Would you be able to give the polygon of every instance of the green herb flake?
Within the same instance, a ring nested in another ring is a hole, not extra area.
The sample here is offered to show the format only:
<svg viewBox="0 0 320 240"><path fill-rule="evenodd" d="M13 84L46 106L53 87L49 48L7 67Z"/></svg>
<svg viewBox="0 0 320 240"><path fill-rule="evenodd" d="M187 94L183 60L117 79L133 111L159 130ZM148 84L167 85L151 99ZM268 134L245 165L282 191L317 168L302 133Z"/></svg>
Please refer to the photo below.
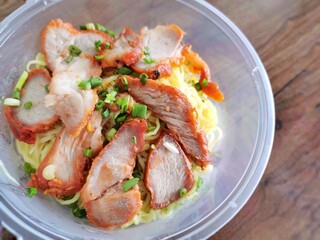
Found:
<svg viewBox="0 0 320 240"><path fill-rule="evenodd" d="M37 192L37 188L33 187L28 187L27 189L27 193L26 193L28 197L32 197L36 195L38 191Z"/></svg>
<svg viewBox="0 0 320 240"><path fill-rule="evenodd" d="M205 87L208 86L208 82L209 83L207 79L203 79L201 83L201 86Z"/></svg>
<svg viewBox="0 0 320 240"><path fill-rule="evenodd" d="M200 188L204 182L203 178L199 177L198 178L196 184L196 190L197 192L201 189Z"/></svg>
<svg viewBox="0 0 320 240"><path fill-rule="evenodd" d="M180 189L180 190L179 194L180 192L180 197L184 197L187 193L187 189L185 188Z"/></svg>
<svg viewBox="0 0 320 240"><path fill-rule="evenodd" d="M133 144L137 144L137 140L136 136L133 136L132 142L133 140Z"/></svg>
<svg viewBox="0 0 320 240"><path fill-rule="evenodd" d="M89 157L89 158L93 156L92 155L93 152L91 148L84 148L83 151L84 156Z"/></svg>
<svg viewBox="0 0 320 240"><path fill-rule="evenodd" d="M36 169L32 167L32 165L30 163L26 162L24 164L24 170L30 177L31 174L36 172Z"/></svg>
<svg viewBox="0 0 320 240"><path fill-rule="evenodd" d="M101 112L101 114L103 118L107 118L110 114L110 112L108 108L105 109L105 110Z"/></svg>
<svg viewBox="0 0 320 240"><path fill-rule="evenodd" d="M132 73L134 71L131 69L126 67L122 67L117 71L121 74L124 75L128 75Z"/></svg>
<svg viewBox="0 0 320 240"><path fill-rule="evenodd" d="M197 91L201 91L202 89L201 85L199 84L201 83L197 83L195 84L194 85L194 86Z"/></svg>
<svg viewBox="0 0 320 240"><path fill-rule="evenodd" d="M132 188L139 182L139 178L133 178L127 181L122 185L124 193L125 192L126 192L130 190Z"/></svg>
<svg viewBox="0 0 320 240"><path fill-rule="evenodd" d="M24 108L28 110L29 108L30 110L33 104L31 101L28 101L24 103Z"/></svg>
<svg viewBox="0 0 320 240"><path fill-rule="evenodd" d="M147 57L143 58L144 63L149 64L157 63L156 62L156 60L150 57Z"/></svg>

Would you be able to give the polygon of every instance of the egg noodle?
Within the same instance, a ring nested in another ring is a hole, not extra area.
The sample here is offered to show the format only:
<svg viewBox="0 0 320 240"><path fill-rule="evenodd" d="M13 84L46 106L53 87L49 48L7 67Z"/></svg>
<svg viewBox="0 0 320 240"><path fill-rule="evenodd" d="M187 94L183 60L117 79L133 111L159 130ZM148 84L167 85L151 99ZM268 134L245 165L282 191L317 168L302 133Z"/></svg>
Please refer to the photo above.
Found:
<svg viewBox="0 0 320 240"><path fill-rule="evenodd" d="M198 91L194 88L194 84L199 82L199 75L191 72L186 64L172 68L172 73L170 77L162 78L156 80L162 83L177 88L186 95L191 104L196 110L196 116L199 122L199 127L206 133L208 140L209 152L213 147L222 137L222 132L218 125L218 121L216 108L206 95ZM192 170L195 182L191 190L183 197L164 208L155 210L150 207L150 203L151 197L144 184L143 180L139 180L139 188L143 205L140 211L132 220L121 226L121 228L125 228L133 224L137 225L141 223L146 223L169 216L175 210L181 207L186 201L191 200L197 197L200 184L204 175L212 170L212 165L210 165L204 170L192 163ZM22 155L24 161L30 163L33 168L37 169L42 161L45 157L54 143L55 139L62 127L62 124L58 124L52 129L45 133L37 134L35 144L29 144L16 140L17 151ZM161 124L159 118L155 117L149 109L147 112L147 120L154 128L145 133L145 143L142 150L137 156L137 167L140 172L144 173L145 166L151 149L155 148L155 144L161 133ZM45 67L46 65L43 54L38 53L35 59L28 62L25 69L29 71L33 68ZM114 85L118 75L114 75L103 79L103 86L108 89ZM64 200L55 198L61 205L69 205L79 200L79 192L70 199ZM111 127L113 123L106 123L107 128Z"/></svg>

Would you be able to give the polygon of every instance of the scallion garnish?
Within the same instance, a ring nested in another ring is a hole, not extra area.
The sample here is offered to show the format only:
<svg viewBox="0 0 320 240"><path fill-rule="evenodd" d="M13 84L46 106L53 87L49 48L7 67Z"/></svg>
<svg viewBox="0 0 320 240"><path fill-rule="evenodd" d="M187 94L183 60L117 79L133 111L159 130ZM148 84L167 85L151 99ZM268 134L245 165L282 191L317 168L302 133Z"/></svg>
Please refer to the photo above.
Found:
<svg viewBox="0 0 320 240"><path fill-rule="evenodd" d="M127 114L125 113L119 115L115 118L115 122L118 123L124 122L127 118Z"/></svg>
<svg viewBox="0 0 320 240"><path fill-rule="evenodd" d="M123 76L121 79L121 80L123 84L123 85L127 86L128 85L128 81L126 77Z"/></svg>
<svg viewBox="0 0 320 240"><path fill-rule="evenodd" d="M125 67L121 67L118 71L120 74L125 75L131 74L133 70L129 68Z"/></svg>
<svg viewBox="0 0 320 240"><path fill-rule="evenodd" d="M101 110L102 109L104 105L104 101L103 100L99 100L95 107L96 110Z"/></svg>
<svg viewBox="0 0 320 240"><path fill-rule="evenodd" d="M26 109L30 109L32 107L33 103L30 101L28 101L24 103L24 108Z"/></svg>
<svg viewBox="0 0 320 240"><path fill-rule="evenodd" d="M125 96L127 97L120 98L118 99L116 103L117 103L117 104L120 108L120 112L122 113L128 110L130 100L130 96Z"/></svg>
<svg viewBox="0 0 320 240"><path fill-rule="evenodd" d="M144 58L143 59L144 63L149 64L156 63L156 60L150 57L146 57Z"/></svg>
<svg viewBox="0 0 320 240"><path fill-rule="evenodd" d="M97 60L101 60L106 56L102 55L96 55L95 58Z"/></svg>
<svg viewBox="0 0 320 240"><path fill-rule="evenodd" d="M73 215L78 218L85 218L87 214L86 215L86 210L79 207L77 203L77 202L73 203L71 206L71 210Z"/></svg>
<svg viewBox="0 0 320 240"><path fill-rule="evenodd" d="M110 142L115 134L116 134L117 130L114 128L112 128L107 132L106 137L109 142Z"/></svg>
<svg viewBox="0 0 320 240"><path fill-rule="evenodd" d="M156 128L156 126L150 125L149 124L147 131L147 132L154 131Z"/></svg>
<svg viewBox="0 0 320 240"><path fill-rule="evenodd" d="M201 86L205 87L208 86L208 80L207 79L203 79L201 83Z"/></svg>
<svg viewBox="0 0 320 240"><path fill-rule="evenodd" d="M46 84L45 87L46 92L49 93L49 84Z"/></svg>
<svg viewBox="0 0 320 240"><path fill-rule="evenodd" d="M115 34L112 30L108 29L102 25L98 23L96 25L95 23L95 28L98 30L106 33L113 37L115 37Z"/></svg>
<svg viewBox="0 0 320 240"><path fill-rule="evenodd" d="M147 106L142 104L135 103L135 105L134 103L132 107L132 111L131 113L133 118L146 118L147 108Z"/></svg>
<svg viewBox="0 0 320 240"><path fill-rule="evenodd" d="M101 50L99 49L101 45L102 44L100 40L94 42L96 52L97 51Z"/></svg>
<svg viewBox="0 0 320 240"><path fill-rule="evenodd" d="M20 91L24 85L28 77L28 72L26 71L24 71L19 78L17 84L16 84L14 89L18 89Z"/></svg>
<svg viewBox="0 0 320 240"><path fill-rule="evenodd" d="M180 190L179 194L180 192L180 197L182 197L186 195L187 193L187 192L186 188L184 188L180 189Z"/></svg>
<svg viewBox="0 0 320 240"><path fill-rule="evenodd" d="M102 85L102 78L100 77L93 77L93 76L89 79L90 81L91 87L93 88L98 87Z"/></svg>
<svg viewBox="0 0 320 240"><path fill-rule="evenodd" d="M133 172L132 176L135 178L143 179L142 178L142 174L138 171L134 171L136 172Z"/></svg>
<svg viewBox="0 0 320 240"><path fill-rule="evenodd" d="M139 75L140 81L143 85L145 85L149 77L146 73L143 73Z"/></svg>
<svg viewBox="0 0 320 240"><path fill-rule="evenodd" d="M14 96L12 97L19 100L20 98L20 90L19 89L15 89L13 92L12 96Z"/></svg>
<svg viewBox="0 0 320 240"><path fill-rule="evenodd" d="M112 91L106 95L105 102L110 104L114 102L115 100L115 98L118 92L113 90L114 91Z"/></svg>
<svg viewBox="0 0 320 240"><path fill-rule="evenodd" d="M92 157L92 154L93 152L91 148L84 148L83 151L84 156L88 157Z"/></svg>
<svg viewBox="0 0 320 240"><path fill-rule="evenodd" d="M82 52L79 48L74 45L70 45L69 48L70 53L74 56L79 56Z"/></svg>
<svg viewBox="0 0 320 240"><path fill-rule="evenodd" d="M78 85L78 86L84 90L92 89L91 88L91 84L90 80L83 80L79 82Z"/></svg>
<svg viewBox="0 0 320 240"><path fill-rule="evenodd" d="M7 98L5 99L4 100L4 105L7 106L20 106L20 100L13 98Z"/></svg>
<svg viewBox="0 0 320 240"><path fill-rule="evenodd" d="M199 191L201 186L202 186L203 182L204 182L203 179L204 178L198 177L196 184L196 191Z"/></svg>
<svg viewBox="0 0 320 240"><path fill-rule="evenodd" d="M87 30L95 30L95 25L92 23L88 23L84 26L86 26Z"/></svg>
<svg viewBox="0 0 320 240"><path fill-rule="evenodd" d="M105 43L104 48L106 49L110 49L111 46L110 43Z"/></svg>
<svg viewBox="0 0 320 240"><path fill-rule="evenodd" d="M85 25L81 25L79 26L80 30L87 30L87 27Z"/></svg>
<svg viewBox="0 0 320 240"><path fill-rule="evenodd" d="M133 178L127 181L122 185L124 193L125 192L126 192L132 188L139 182L139 178Z"/></svg>
<svg viewBox="0 0 320 240"><path fill-rule="evenodd" d="M27 195L28 197L32 197L37 194L37 188L33 187L28 187L27 190Z"/></svg>
<svg viewBox="0 0 320 240"><path fill-rule="evenodd" d="M134 135L132 140L134 144L137 144L137 140L136 135L135 137Z"/></svg>
<svg viewBox="0 0 320 240"><path fill-rule="evenodd" d="M145 47L144 50L144 54L146 55L150 55L151 52L149 47Z"/></svg>
<svg viewBox="0 0 320 240"><path fill-rule="evenodd" d="M201 91L202 89L201 85L199 84L201 83L197 83L195 84L194 85L194 86L197 91Z"/></svg>
<svg viewBox="0 0 320 240"><path fill-rule="evenodd" d="M26 162L24 164L24 171L30 176L31 173L35 173L36 171L36 169L32 167L30 163Z"/></svg>
<svg viewBox="0 0 320 240"><path fill-rule="evenodd" d="M101 114L103 118L107 118L110 114L110 112L108 108L105 109L105 110L101 112Z"/></svg>
<svg viewBox="0 0 320 240"><path fill-rule="evenodd" d="M71 53L65 60L67 64L68 63L72 62L72 61L74 57Z"/></svg>

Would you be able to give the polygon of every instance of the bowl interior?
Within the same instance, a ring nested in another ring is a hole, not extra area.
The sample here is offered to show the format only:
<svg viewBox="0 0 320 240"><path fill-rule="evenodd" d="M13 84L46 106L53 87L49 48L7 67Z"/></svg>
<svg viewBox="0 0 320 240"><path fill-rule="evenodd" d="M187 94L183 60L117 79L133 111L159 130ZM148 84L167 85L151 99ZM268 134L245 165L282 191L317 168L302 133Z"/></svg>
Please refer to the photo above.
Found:
<svg viewBox="0 0 320 240"><path fill-rule="evenodd" d="M70 238L75 235L81 238L100 239L104 236L114 239L148 239L169 237L180 232L187 234L187 229L193 232L190 236L201 230L202 222L215 222L209 232L216 232L225 222L218 217L230 206L231 196L245 190L245 180L250 177L249 172L254 169L259 161L267 162L267 158L261 160L258 153L263 146L260 142L261 128L266 110L261 107L261 101L266 101L260 86L261 82L266 80L259 74L254 74L255 63L246 46L226 23L215 13L211 12L201 4L191 1L169 1L135 0L127 1L109 0L105 1L95 0L70 0L66 1L32 1L27 4L28 9L9 22L9 26L1 25L0 32L0 77L1 81L0 96L10 96L13 87L13 83L21 73L27 61L34 58L35 54L40 51L40 33L50 19L59 18L76 26L89 22L99 22L118 33L126 26L138 32L142 26L154 27L159 24L175 23L187 33L184 39L186 43L192 44L194 50L204 58L210 67L213 81L217 82L225 95L225 100L218 104L214 103L218 110L219 124L223 131L223 137L221 141L215 148L212 157L215 161L214 169L205 181L205 186L198 198L186 204L169 218L160 220L150 223L110 232L92 227L87 222L75 218L70 214L70 210L41 195L31 199L25 196L23 188L26 184L26 177L22 169L22 161L15 151L13 139L2 113L2 103L0 117L0 146L1 158L0 171L1 199L8 212L20 219L22 228L16 232L23 235L31 229L49 236ZM256 183L260 180L255 178Z"/></svg>

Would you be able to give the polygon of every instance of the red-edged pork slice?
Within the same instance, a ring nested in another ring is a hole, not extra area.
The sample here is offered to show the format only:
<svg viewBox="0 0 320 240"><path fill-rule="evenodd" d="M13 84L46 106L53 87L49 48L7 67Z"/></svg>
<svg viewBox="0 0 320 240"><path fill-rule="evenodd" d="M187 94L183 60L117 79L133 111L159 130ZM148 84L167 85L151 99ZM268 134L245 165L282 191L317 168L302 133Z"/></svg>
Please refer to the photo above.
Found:
<svg viewBox="0 0 320 240"><path fill-rule="evenodd" d="M43 69L32 69L29 73L29 75L25 84L21 91L20 102L21 100L21 105L18 107L4 106L3 111L7 121L16 139L31 144L35 143L35 133L45 132L52 128L55 123L59 120L59 116L57 115L52 107L49 108L45 107L44 101L47 94L45 86L51 82L51 78L47 70ZM29 101L33 102L32 103L32 107L29 109L25 109L24 104Z"/></svg>
<svg viewBox="0 0 320 240"><path fill-rule="evenodd" d="M109 144L105 146L99 154L94 160L88 176L86 183L81 191L81 201L83 204L101 197L105 190L122 180L130 178L135 164L135 159L138 152L143 148L144 142L144 133L148 127L145 119L134 119L121 126L117 133ZM136 145L133 141L134 136L136 137Z"/></svg>
<svg viewBox="0 0 320 240"><path fill-rule="evenodd" d="M69 65L67 69L63 71L55 71L49 88L50 93L46 97L46 106L54 106L56 112L60 117L68 132L75 137L77 137L83 127L87 124L88 118L94 109L98 99L98 97L95 90L83 90L77 85L80 81L89 79L92 76L100 76L101 72L101 69L97 62L94 61L92 57L86 56L75 58L73 63Z"/></svg>
<svg viewBox="0 0 320 240"><path fill-rule="evenodd" d="M141 199L140 192L137 185L133 187L133 188L126 192L123 191L122 186L123 182L118 182L115 186L108 188L101 198L95 199L97 200L90 201L85 205L87 213L87 218L93 223L99 227L106 228L110 230L122 225L134 218L135 215L140 211L142 204Z"/></svg>
<svg viewBox="0 0 320 240"><path fill-rule="evenodd" d="M65 60L69 55L69 46L74 45L80 49L83 53L88 54L92 56L96 54L95 45L95 41L108 42L112 42L113 38L106 34L100 31L92 30L81 31L74 28L71 24L62 22L60 19L56 19L49 22L42 33L42 49L47 63L51 71L62 70L67 69L68 64Z"/></svg>
<svg viewBox="0 0 320 240"><path fill-rule="evenodd" d="M89 162L89 158L84 155L84 148L91 148L93 151L93 156L99 152L102 149L103 141L101 133L101 126L102 118L100 112L96 111L92 113L89 121L88 126L83 129L77 138L75 138L67 132L64 126L56 138L52 148L35 173L31 176L32 180L29 184L43 190L47 194L54 195L58 197L58 198L70 196L80 191L85 181L85 175Z"/></svg>
<svg viewBox="0 0 320 240"><path fill-rule="evenodd" d="M190 103L185 95L179 90L173 87L152 80L148 80L146 84L143 86L139 79L135 78L127 77L129 83L128 90L129 94L133 97L135 101L142 103L148 106L149 109L161 119L165 122L171 133L182 145L186 153L190 155L195 162L197 164L204 168L209 164L207 140L205 135L199 128L195 110Z"/></svg>
<svg viewBox="0 0 320 240"><path fill-rule="evenodd" d="M157 209L165 207L180 198L180 190L184 188L188 191L192 188L194 181L190 162L181 148L174 138L167 134L164 134L160 139L156 145L156 148L150 152L146 167L144 180L146 188L151 192L151 208Z"/></svg>
<svg viewBox="0 0 320 240"><path fill-rule="evenodd" d="M156 78L169 75L171 74L171 63L177 61L181 54L181 43L184 33L178 26L172 24L167 26L159 25L153 29L149 29L145 27L141 30L141 34L144 44L145 50L148 49L150 53L141 58L138 62L131 67L136 71L140 73L146 73L152 78ZM154 63L150 63L146 62L148 58L156 61Z"/></svg>
<svg viewBox="0 0 320 240"><path fill-rule="evenodd" d="M125 28L123 31L109 48L102 47L102 49L99 54L104 56L101 62L103 68L110 67L120 67L124 64L129 66L135 63L139 60L143 53L143 43L141 37L133 32L130 28Z"/></svg>

